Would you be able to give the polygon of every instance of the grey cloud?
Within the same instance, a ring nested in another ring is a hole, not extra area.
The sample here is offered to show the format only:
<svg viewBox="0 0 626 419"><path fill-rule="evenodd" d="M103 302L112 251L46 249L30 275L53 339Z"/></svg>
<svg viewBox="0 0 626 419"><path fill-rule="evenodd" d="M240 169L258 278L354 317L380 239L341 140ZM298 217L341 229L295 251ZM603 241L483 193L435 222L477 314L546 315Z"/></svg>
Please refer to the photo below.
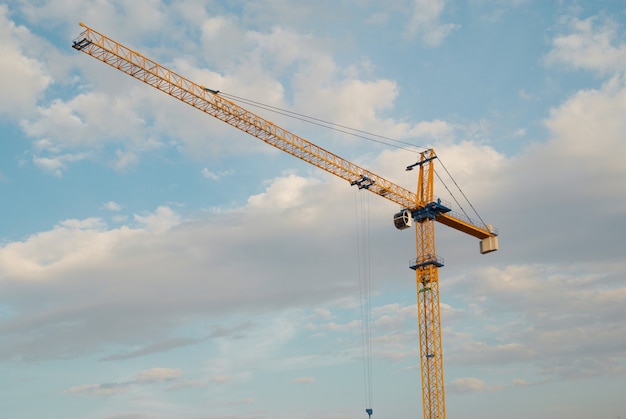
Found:
<svg viewBox="0 0 626 419"><path fill-rule="evenodd" d="M454 337L448 361L461 364L498 364L509 365L528 363L534 365L534 371L551 379L565 379L618 374L624 372L620 361L626 354L626 328L623 324L623 308L626 303L626 287L623 282L608 288L603 276L589 276L581 269L570 268L571 272L565 275L567 268L553 274L541 268L537 268L513 269L518 274L508 280L506 271L487 273L455 282L454 293L462 292L473 297L465 297L466 301L479 296L483 297L480 304L483 309L479 318L468 318L465 322L472 322L490 327L488 341L469 340L467 336Z"/></svg>
<svg viewBox="0 0 626 419"><path fill-rule="evenodd" d="M336 261L334 248L324 246L329 240L339 244L344 239L337 235L342 228L321 228L310 218L302 224L297 208L316 208L317 217L334 219L337 213L323 204L324 185L315 185L297 206L273 213L260 211L217 214L213 219L181 223L164 232L124 228L105 230L100 224L94 232L89 227L76 231L68 229L52 230L46 240L52 240L55 234L63 235L66 244L50 265L40 265L44 276L31 282L17 264L9 276L5 273L0 286L14 314L1 324L0 358L27 360L77 356L99 351L111 344L124 344L139 348L102 357L106 359L126 359L201 342L208 336L169 336L170 332L183 321L194 321L202 318L215 319L234 313L258 313L333 299L355 288L348 262L353 253L348 251L345 263ZM37 260L40 247L36 236L20 245L18 258L12 258L14 264ZM92 244L108 242L107 250L95 257L85 250L79 237L87 231ZM216 327L211 333L215 336L245 334L248 323L233 327ZM4 247L0 251L13 252L14 247ZM350 245L340 244L338 248L351 249Z"/></svg>
<svg viewBox="0 0 626 419"><path fill-rule="evenodd" d="M108 356L101 359L103 361L108 361L125 360L152 354L166 352L176 348L193 345L204 341L208 338L193 339L189 338L171 338L173 339L168 339L151 343L139 349L132 351Z"/></svg>

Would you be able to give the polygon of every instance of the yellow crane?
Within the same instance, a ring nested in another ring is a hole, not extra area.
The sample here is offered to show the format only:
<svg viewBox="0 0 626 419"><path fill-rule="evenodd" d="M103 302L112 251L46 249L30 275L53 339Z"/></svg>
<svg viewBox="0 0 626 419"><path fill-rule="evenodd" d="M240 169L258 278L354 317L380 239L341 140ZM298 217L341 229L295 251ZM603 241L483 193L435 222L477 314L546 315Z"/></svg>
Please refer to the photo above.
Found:
<svg viewBox="0 0 626 419"><path fill-rule="evenodd" d="M434 189L434 162L436 155L433 149L422 152L418 161L406 169L419 168L417 194L387 180L308 141L253 113L222 96L219 92L193 82L81 23L84 30L73 42L72 47L93 57L177 99L296 157L348 181L351 185L374 193L400 205L401 210L394 216L394 224L399 229L410 228L415 221L416 247L416 257L409 265L416 273L417 298L422 384L422 404L425 419L442 419L446 418L440 311L438 268L443 266L443 261L436 253L434 226L435 221L480 239L480 252L484 254L498 250L497 232L489 225L480 224L452 213L450 208L439 200L435 200ZM366 409L367 414L372 416L372 409Z"/></svg>

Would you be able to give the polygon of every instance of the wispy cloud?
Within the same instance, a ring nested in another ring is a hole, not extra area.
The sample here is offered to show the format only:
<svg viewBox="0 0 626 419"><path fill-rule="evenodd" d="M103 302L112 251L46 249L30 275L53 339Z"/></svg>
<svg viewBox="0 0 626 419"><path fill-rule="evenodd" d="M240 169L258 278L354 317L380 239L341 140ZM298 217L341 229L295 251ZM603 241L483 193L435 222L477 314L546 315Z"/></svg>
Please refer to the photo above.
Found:
<svg viewBox="0 0 626 419"><path fill-rule="evenodd" d="M235 172L232 170L225 170L217 172L212 171L207 168L203 168L201 172L202 174L205 178L217 181L218 180L225 176L229 176L233 174Z"/></svg>
<svg viewBox="0 0 626 419"><path fill-rule="evenodd" d="M546 57L547 64L567 64L574 68L593 70L605 75L610 73L626 71L626 43L622 42L616 22L608 18L595 16L584 19L573 17L569 19L566 26L567 32L556 36L553 40L553 47Z"/></svg>
<svg viewBox="0 0 626 419"><path fill-rule="evenodd" d="M316 381L315 377L305 376L307 377L298 377L292 380L291 383L296 384L314 384Z"/></svg>
<svg viewBox="0 0 626 419"><path fill-rule="evenodd" d="M446 37L459 28L459 24L447 23L441 23L441 17L446 5L446 0L413 0L413 9L411 18L408 27L408 34L411 36L419 36L424 44L434 47L440 45Z"/></svg>
<svg viewBox="0 0 626 419"><path fill-rule="evenodd" d="M81 385L69 388L64 392L67 394L84 394L96 396L112 396L124 393L130 390L132 387L144 385L176 381L181 375L180 369L163 368L159 367L143 371L138 374L134 380L116 383L90 384Z"/></svg>
<svg viewBox="0 0 626 419"><path fill-rule="evenodd" d="M466 377L462 378L453 379L446 387L449 391L456 393L473 393L488 392L497 391L503 388L499 385L489 385L484 381L478 378L470 377Z"/></svg>
<svg viewBox="0 0 626 419"><path fill-rule="evenodd" d="M113 201L109 201L104 204L103 204L102 208L108 211L114 212L118 212L122 209L121 205Z"/></svg>
<svg viewBox="0 0 626 419"><path fill-rule="evenodd" d="M32 160L34 165L52 174L57 177L62 177L64 171L69 163L77 162L86 159L89 155L86 153L78 153L76 154L64 154L49 156L33 156Z"/></svg>
<svg viewBox="0 0 626 419"><path fill-rule="evenodd" d="M156 353L160 353L167 352L174 349L196 344L205 341L205 338L196 339L186 338L173 338L152 343L141 348L129 352L112 355L102 358L103 361L109 361L130 359Z"/></svg>

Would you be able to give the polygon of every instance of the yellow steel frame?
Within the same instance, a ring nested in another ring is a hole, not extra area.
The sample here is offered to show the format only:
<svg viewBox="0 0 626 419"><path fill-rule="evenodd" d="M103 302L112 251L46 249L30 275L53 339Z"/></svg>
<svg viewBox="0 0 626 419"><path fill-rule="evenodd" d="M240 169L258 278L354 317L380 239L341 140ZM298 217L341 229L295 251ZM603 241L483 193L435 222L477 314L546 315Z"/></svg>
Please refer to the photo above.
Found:
<svg viewBox="0 0 626 419"><path fill-rule="evenodd" d="M420 348L420 362L422 378L422 395L424 419L442 419L446 417L445 404L440 308L438 272L438 266L433 263L420 264L416 269L417 302ZM434 201L434 153L432 149L426 152L421 153L419 170L417 195L421 207ZM428 218L415 224L417 260L423 261L433 260L437 255L435 242L434 221Z"/></svg>
<svg viewBox="0 0 626 419"><path fill-rule="evenodd" d="M435 155L433 150L422 153L417 194L393 183L306 140L243 108L214 91L187 79L81 23L84 30L74 42L73 47L183 102L239 129L271 145L358 186L398 204L403 208L416 211L433 201L433 161ZM445 419L443 369L439 299L438 268L436 264L426 264L416 268L422 387L424 418L433 419ZM416 223L417 260L424 261L431 260L435 254L434 220L429 219ZM436 216L436 221L481 239L496 235L486 227L447 213Z"/></svg>

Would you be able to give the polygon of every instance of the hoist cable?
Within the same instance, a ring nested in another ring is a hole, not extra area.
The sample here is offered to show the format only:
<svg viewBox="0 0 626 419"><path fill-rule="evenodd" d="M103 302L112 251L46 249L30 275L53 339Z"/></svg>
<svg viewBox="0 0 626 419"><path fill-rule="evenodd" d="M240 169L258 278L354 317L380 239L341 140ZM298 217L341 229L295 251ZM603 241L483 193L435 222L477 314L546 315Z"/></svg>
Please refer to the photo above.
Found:
<svg viewBox="0 0 626 419"><path fill-rule="evenodd" d="M483 225L484 226L486 227L487 225L467 197L463 191L452 176L445 166L441 160L442 159L438 159L440 164L448 175L459 191L468 204L474 212ZM463 213L469 218L470 218L465 212L463 209ZM456 203L461 207L460 204ZM447 187L446 185L446 189L448 189ZM443 180L442 183L444 183Z"/></svg>
<svg viewBox="0 0 626 419"><path fill-rule="evenodd" d="M357 256L358 262L360 307L361 321L361 333L363 364L364 396L369 409L372 409L373 395L373 376L372 359L371 328L372 324L371 317L371 261L369 213L369 195L359 194L355 189L355 212L356 216Z"/></svg>
<svg viewBox="0 0 626 419"><path fill-rule="evenodd" d="M437 170L435 170L435 174L440 181L441 183L448 192L461 211L462 211L466 218L470 218L462 206L458 201L452 192L448 187L439 174Z"/></svg>
<svg viewBox="0 0 626 419"><path fill-rule="evenodd" d="M423 149L428 149L428 147L418 145L377 134L339 124L306 115L288 110L276 107L259 102L229 94L220 91L219 94L224 97L275 113L315 125L353 136L373 142L400 149L408 151L415 152L414 148ZM400 146L393 143L403 144L405 146ZM382 139L378 140L372 137Z"/></svg>
<svg viewBox="0 0 626 419"><path fill-rule="evenodd" d="M355 189L355 210L357 225L357 242L360 304L361 312L361 325L365 403L367 404L366 412L371 416L373 400L373 372L372 349L372 338L371 334L372 324L371 314L372 306L371 298L372 290L371 278L370 219L369 194L359 194L361 198L360 206L356 195L359 191ZM238 101L249 105L291 118L373 142L412 152L417 152L415 148L426 148L380 135L334 123L302 114L233 95L219 92L219 94L234 101ZM393 142L406 145L404 146L389 143Z"/></svg>

